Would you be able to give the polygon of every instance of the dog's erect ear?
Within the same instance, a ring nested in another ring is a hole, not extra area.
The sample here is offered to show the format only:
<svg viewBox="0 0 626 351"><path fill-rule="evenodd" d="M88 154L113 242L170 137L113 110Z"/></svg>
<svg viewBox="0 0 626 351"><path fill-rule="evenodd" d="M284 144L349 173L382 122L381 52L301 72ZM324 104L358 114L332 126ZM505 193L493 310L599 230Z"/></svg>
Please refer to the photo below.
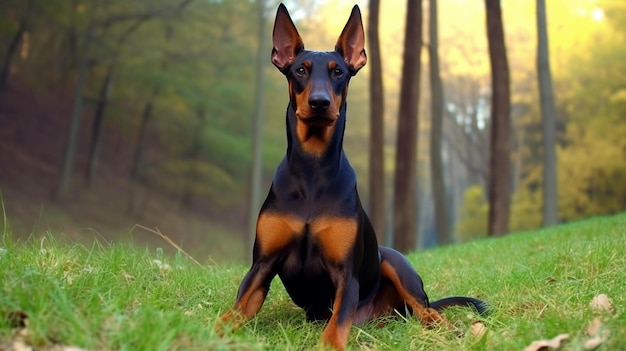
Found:
<svg viewBox="0 0 626 351"><path fill-rule="evenodd" d="M276 15L273 32L273 47L271 57L271 61L278 69L282 71L292 63L298 53L304 50L304 44L285 6L281 3L278 8Z"/></svg>
<svg viewBox="0 0 626 351"><path fill-rule="evenodd" d="M364 48L365 44L365 38L360 11L358 5L355 5L352 10L351 14L336 44L335 49L338 52L342 55L350 70L352 75L354 75L367 63L367 56Z"/></svg>

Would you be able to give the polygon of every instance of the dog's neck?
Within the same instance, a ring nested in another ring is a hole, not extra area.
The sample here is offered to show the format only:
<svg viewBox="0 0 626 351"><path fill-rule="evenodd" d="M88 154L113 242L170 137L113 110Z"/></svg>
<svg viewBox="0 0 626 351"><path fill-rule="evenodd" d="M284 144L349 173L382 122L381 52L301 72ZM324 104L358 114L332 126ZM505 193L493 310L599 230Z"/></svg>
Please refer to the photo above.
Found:
<svg viewBox="0 0 626 351"><path fill-rule="evenodd" d="M295 110L291 102L288 106L286 116L287 138L287 148L286 159L290 167L297 166L301 172L312 172L317 173L323 171L336 171L343 156L343 146L342 148L346 119L346 103L344 102L340 109L340 116L332 126L318 127L306 127L311 129L307 131L312 134L310 138L320 138L315 133L329 133L329 137L323 146L321 152L313 154L307 150L299 133L298 129L303 127L295 114ZM322 128L330 128L330 130L325 130ZM316 142L322 143L321 139Z"/></svg>

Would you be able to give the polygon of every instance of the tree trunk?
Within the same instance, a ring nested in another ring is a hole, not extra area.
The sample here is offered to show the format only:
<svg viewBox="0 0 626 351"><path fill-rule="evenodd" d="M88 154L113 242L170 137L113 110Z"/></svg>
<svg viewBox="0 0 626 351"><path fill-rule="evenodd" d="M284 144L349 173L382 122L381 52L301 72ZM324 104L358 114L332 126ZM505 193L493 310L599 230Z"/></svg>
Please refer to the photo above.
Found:
<svg viewBox="0 0 626 351"><path fill-rule="evenodd" d="M384 105L382 73L382 65L380 52L379 35L378 31L379 25L379 18L380 0L370 0L369 5L368 32L369 47L368 56L370 68L370 139L369 162L369 215L379 243L382 244L385 242L385 198L384 191L385 187L384 174Z"/></svg>
<svg viewBox="0 0 626 351"><path fill-rule="evenodd" d="M86 16L87 26L82 37L82 50L78 53L77 64L77 81L74 93L74 101L68 134L65 146L56 190L53 197L57 200L61 199L67 191L73 172L73 166L79 130L83 112L84 97L83 96L87 78L88 70L88 62L95 29L94 19L97 13L100 1L94 1L88 8L88 13Z"/></svg>
<svg viewBox="0 0 626 351"><path fill-rule="evenodd" d="M443 106L443 91L440 74L439 66L438 43L438 21L437 0L430 0L429 7L429 37L431 101L431 124L430 147L430 154L432 190L433 195L435 220L437 232L437 238L438 244L449 244L451 241L448 222L448 208L446 202L446 194L442 155Z"/></svg>
<svg viewBox="0 0 626 351"><path fill-rule="evenodd" d="M28 24L28 20L30 16L31 10L33 7L34 0L28 0L24 13L19 23L18 28L10 42L5 54L4 60L0 69L0 94L7 83L13 59L14 58L25 31L27 30Z"/></svg>
<svg viewBox="0 0 626 351"><path fill-rule="evenodd" d="M422 31L422 1L415 1L409 0L407 7L401 87L396 151L394 189L394 247L402 252L406 252L416 249L417 235L416 215L417 211L417 181L416 177L417 169L417 145L419 90L421 63Z"/></svg>
<svg viewBox="0 0 626 351"><path fill-rule="evenodd" d="M500 0L486 0L486 19L492 79L491 87L492 91L491 130L489 172L489 222L488 229L489 235L498 236L506 234L508 230L510 203L510 167L509 163L510 151L510 82L501 11Z"/></svg>
<svg viewBox="0 0 626 351"><path fill-rule="evenodd" d="M522 151L524 146L525 138L525 133L526 131L524 127L520 125L516 126L514 122L513 132L515 140L515 144L514 151L515 156L512 161L511 193L515 194L521 186L523 169L524 169L524 155Z"/></svg>
<svg viewBox="0 0 626 351"><path fill-rule="evenodd" d="M143 109L137 138L137 142L131 166L130 179L132 182L136 182L140 179L142 167L144 150L143 149L144 139L146 139L146 133L153 116L153 104L160 91L160 87L154 87L152 94L146 102Z"/></svg>
<svg viewBox="0 0 626 351"><path fill-rule="evenodd" d="M261 203L262 169L262 148L264 99L264 90L266 57L266 31L265 12L266 0L257 0L258 22L258 47L256 63L256 79L254 107L252 118L253 127L252 160L250 187L250 198L248 212L248 232L246 236L245 257L249 256L253 249L256 232L256 222Z"/></svg>
<svg viewBox="0 0 626 351"><path fill-rule="evenodd" d="M146 102L143 109L134 154L131 166L129 181L129 186L127 206L127 211L131 213L135 211L135 196L133 186L135 183L139 183L143 167L144 141L148 127L153 117L153 103L160 91L160 87L155 85L151 95Z"/></svg>
<svg viewBox="0 0 626 351"><path fill-rule="evenodd" d="M72 114L66 143L63 154L63 159L60 171L58 184L55 196L57 200L64 196L67 191L73 172L73 166L80 123L82 118L84 99L83 94L88 72L87 51L86 47L78 61L77 81L74 93L74 101ZM85 45L89 46L92 28L88 28L88 33L85 37Z"/></svg>
<svg viewBox="0 0 626 351"><path fill-rule="evenodd" d="M185 158L188 163L188 167L185 173L184 180L184 186L180 202L181 209L187 209L192 208L194 196L194 190L197 177L197 162L199 162L203 132L205 130L207 121L205 109L201 106L196 109L197 122L194 129L190 147L185 156Z"/></svg>
<svg viewBox="0 0 626 351"><path fill-rule="evenodd" d="M544 157L543 162L543 222L544 226L554 225L558 223L557 185L556 152L555 148L556 144L555 127L556 122L553 90L549 59L548 41L545 0L537 0L537 6L536 10L537 18L538 47L537 56L537 67L541 106Z"/></svg>
<svg viewBox="0 0 626 351"><path fill-rule="evenodd" d="M99 161L101 150L103 132L102 127L104 117L106 108L108 102L114 74L114 65L110 64L100 90L93 121L91 142L89 150L89 158L85 176L86 183L89 184L93 178Z"/></svg>

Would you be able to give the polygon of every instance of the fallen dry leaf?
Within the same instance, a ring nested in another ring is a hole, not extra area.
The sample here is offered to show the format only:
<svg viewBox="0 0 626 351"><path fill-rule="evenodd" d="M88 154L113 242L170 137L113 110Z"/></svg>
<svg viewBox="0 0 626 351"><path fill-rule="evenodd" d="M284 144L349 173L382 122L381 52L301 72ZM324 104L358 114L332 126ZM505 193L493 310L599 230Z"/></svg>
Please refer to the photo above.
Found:
<svg viewBox="0 0 626 351"><path fill-rule="evenodd" d="M569 334L560 334L552 339L548 340L538 340L533 342L523 350L526 351L537 351L549 349L559 349L562 343L569 338Z"/></svg>
<svg viewBox="0 0 626 351"><path fill-rule="evenodd" d="M598 347L604 342L603 338L599 336L596 336L592 338L585 341L583 344L584 349L588 350L592 350Z"/></svg>
<svg viewBox="0 0 626 351"><path fill-rule="evenodd" d="M593 336L597 334L602 326L602 322L600 318L596 317L589 323L586 330L586 334L590 336Z"/></svg>
<svg viewBox="0 0 626 351"><path fill-rule="evenodd" d="M583 347L587 350L593 350L599 346L608 339L609 333L610 331L607 329L603 329L603 324L600 318L596 317L589 323L585 332L588 335L592 337L583 343Z"/></svg>
<svg viewBox="0 0 626 351"><path fill-rule="evenodd" d="M74 346L58 345L54 345L47 347L39 347L35 348L32 346L25 343L23 339L18 336L13 339L6 344L0 344L0 350L9 351L64 351L86 351L86 349Z"/></svg>
<svg viewBox="0 0 626 351"><path fill-rule="evenodd" d="M50 349L50 351L86 351L85 349L78 347L74 346L70 346L58 345Z"/></svg>
<svg viewBox="0 0 626 351"><path fill-rule="evenodd" d="M13 343L10 346L12 351L32 351L33 349L32 347L27 345L23 342L19 340L11 342Z"/></svg>
<svg viewBox="0 0 626 351"><path fill-rule="evenodd" d="M487 330L483 323L478 321L472 324L470 331L470 333L472 336L481 337L485 334Z"/></svg>
<svg viewBox="0 0 626 351"><path fill-rule="evenodd" d="M615 310L614 306L610 298L605 294L602 294L595 296L590 303L590 305L591 309L597 312L607 312L612 314L616 311Z"/></svg>
<svg viewBox="0 0 626 351"><path fill-rule="evenodd" d="M27 343L30 336L30 332L28 326L28 315L22 311L13 311L6 314L10 328L15 329L15 330L11 339L4 343L0 341L0 351L35 351L33 350L41 351L85 351L87 350L75 346L55 345L48 347L39 347L35 348Z"/></svg>

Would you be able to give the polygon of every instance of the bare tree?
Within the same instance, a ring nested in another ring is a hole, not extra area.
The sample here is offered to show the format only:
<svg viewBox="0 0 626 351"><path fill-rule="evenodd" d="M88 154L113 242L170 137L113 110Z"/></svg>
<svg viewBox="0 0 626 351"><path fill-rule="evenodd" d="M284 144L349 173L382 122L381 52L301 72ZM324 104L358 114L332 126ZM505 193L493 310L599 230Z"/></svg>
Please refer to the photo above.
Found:
<svg viewBox="0 0 626 351"><path fill-rule="evenodd" d="M74 157L76 150L78 135L83 112L84 98L83 94L87 79L88 71L88 62L95 29L95 16L100 3L96 0L89 8L87 18L87 27L82 37L82 50L79 51L77 63L77 80L74 92L74 100L68 135L64 149L58 182L54 198L59 199L64 195L67 190L72 174L73 169Z"/></svg>
<svg viewBox="0 0 626 351"><path fill-rule="evenodd" d="M101 0L96 0L89 3L86 18L86 28L81 36L80 48L77 52L77 81L74 93L74 100L68 135L63 154L57 187L53 197L58 199L64 195L67 190L73 171L74 156L76 152L76 146L83 112L84 98L84 91L90 66L92 60L91 51L97 38L97 31L118 23L129 21L134 21L122 35L119 40L121 44L127 37L138 28L140 24L147 20L178 13L186 8L193 0L183 0L175 5L170 4L151 8L145 11L114 14L109 16L102 20L98 20L98 14L101 4L107 5ZM70 31L70 36L75 36L74 31Z"/></svg>
<svg viewBox="0 0 626 351"><path fill-rule="evenodd" d="M24 33L27 31L29 20L33 7L34 0L27 0L24 11L19 23L18 28L14 34L7 48L2 65L0 69L0 92L3 90L8 80L12 62L19 46L22 41Z"/></svg>
<svg viewBox="0 0 626 351"><path fill-rule="evenodd" d="M481 184L486 185L488 181L488 139L485 131L479 125L478 116L481 106L488 98L479 93L479 82L469 77L460 77L446 81L446 102L452 109L444 109L444 138L451 155L455 155L466 170L468 184Z"/></svg>
<svg viewBox="0 0 626 351"><path fill-rule="evenodd" d="M114 77L118 61L119 49L112 55L113 57L107 65L106 73L101 86L92 124L92 132L89 149L89 158L86 169L85 176L85 181L89 184L95 175L99 160L102 147L105 112L109 102L109 96L112 89ZM149 17L145 16L139 16L118 38L116 42L118 47L123 47L131 36Z"/></svg>
<svg viewBox="0 0 626 351"><path fill-rule="evenodd" d="M257 0L258 22L258 47L256 67L256 81L254 107L252 119L253 119L252 167L250 185L250 199L248 209L248 232L246 238L246 247L244 248L246 253L252 252L256 230L256 220L260 206L261 198L262 168L262 146L264 98L263 88L265 79L266 49L265 40L266 27L265 18L265 12L266 0Z"/></svg>
<svg viewBox="0 0 626 351"><path fill-rule="evenodd" d="M547 27L546 15L545 0L537 0L536 10L537 20L538 45L537 52L537 67L541 107L543 139L543 222L544 226L554 225L558 222L557 187L556 150L555 149L556 142L555 129L555 107L553 90L549 59Z"/></svg>
<svg viewBox="0 0 626 351"><path fill-rule="evenodd" d="M430 147L430 164L432 187L434 206L435 221L437 230L437 240L439 244L447 244L451 242L448 220L448 214L446 200L446 192L443 166L442 153L443 107L443 89L440 75L438 45L438 21L437 0L430 0L429 5L429 52L431 99L431 124Z"/></svg>
<svg viewBox="0 0 626 351"><path fill-rule="evenodd" d="M510 153L510 84L509 71L504 34L500 0L486 0L486 21L492 81L491 87L492 95L490 152L488 193L489 203L489 218L488 231L489 235L500 236L508 232L510 204L510 167L509 163Z"/></svg>
<svg viewBox="0 0 626 351"><path fill-rule="evenodd" d="M368 32L369 49L368 56L370 67L370 139L369 162L369 212L370 218L378 239L379 243L384 243L385 237L385 232L384 159L384 125L383 121L384 111L384 100L382 74L382 65L380 52L379 35L379 18L380 0L370 0L369 5Z"/></svg>
<svg viewBox="0 0 626 351"><path fill-rule="evenodd" d="M208 121L205 109L202 105L196 107L196 116L197 120L191 138L191 144L184 157L189 163L185 172L184 179L184 184L180 201L181 208L192 208L194 196L195 191L194 186L198 178L198 168L196 160L201 156L201 147L203 136L203 132L206 128Z"/></svg>
<svg viewBox="0 0 626 351"><path fill-rule="evenodd" d="M416 177L417 155L418 107L420 92L421 49L422 43L422 1L410 0L407 5L402 74L396 150L394 189L394 247L400 251L407 252L416 248L417 236L416 216L417 212L417 181Z"/></svg>
<svg viewBox="0 0 626 351"><path fill-rule="evenodd" d="M148 129L154 117L154 103L157 99L161 91L161 87L159 84L155 84L148 98L143 107L139 125L137 140L133 155L129 179L129 188L127 202L127 211L133 213L136 208L135 190L133 185L140 182L142 172L143 168L145 148L145 144L148 137Z"/></svg>
<svg viewBox="0 0 626 351"><path fill-rule="evenodd" d="M96 106L92 128L92 132L91 141L89 149L89 161L87 164L85 176L87 183L90 183L96 172L96 170L99 160L102 147L103 131L103 123L105 112L108 102L113 80L115 68L115 64L110 64L107 68L106 74L101 86Z"/></svg>

